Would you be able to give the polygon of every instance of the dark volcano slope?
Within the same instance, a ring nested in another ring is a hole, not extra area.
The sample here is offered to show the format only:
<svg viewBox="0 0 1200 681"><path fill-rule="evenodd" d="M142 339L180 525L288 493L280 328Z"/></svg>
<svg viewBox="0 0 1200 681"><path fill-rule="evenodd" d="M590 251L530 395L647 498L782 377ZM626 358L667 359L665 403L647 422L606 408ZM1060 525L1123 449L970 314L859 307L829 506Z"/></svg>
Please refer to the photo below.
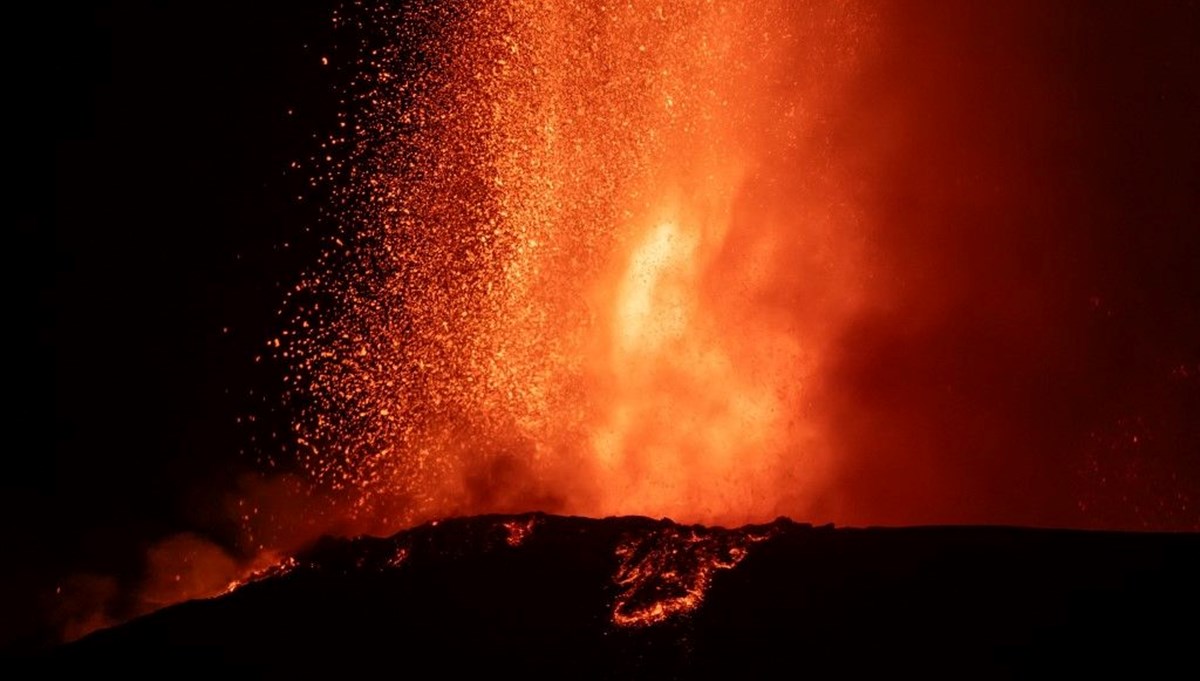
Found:
<svg viewBox="0 0 1200 681"><path fill-rule="evenodd" d="M539 515L462 518L423 526L387 539L326 540L286 567L219 598L182 604L56 649L48 656L49 667L163 672L222 670L278 675L367 671L402 677L458 677L465 674L615 678L850 675L911 673L968 678L1125 670L1142 677L1193 669L1200 639L1200 535L1130 534L982 527L847 529L801 525L784 520L735 530L686 526L634 517L598 520Z"/></svg>

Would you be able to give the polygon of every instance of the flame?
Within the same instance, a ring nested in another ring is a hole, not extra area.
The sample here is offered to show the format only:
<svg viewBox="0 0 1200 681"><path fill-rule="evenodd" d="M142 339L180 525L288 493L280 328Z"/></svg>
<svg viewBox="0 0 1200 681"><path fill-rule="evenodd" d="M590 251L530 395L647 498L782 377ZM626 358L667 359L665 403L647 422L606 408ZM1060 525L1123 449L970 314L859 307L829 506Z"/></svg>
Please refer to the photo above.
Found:
<svg viewBox="0 0 1200 681"><path fill-rule="evenodd" d="M290 363L297 449L311 481L351 498L352 515L394 528L449 514L546 510L591 515L650 514L692 521L732 523L807 512L821 494L830 466L816 405L822 352L857 303L862 270L849 172L826 150L821 127L870 42L872 17L852 2L756 3L687 0L609 4L489 1L467 10L421 5L396 15L381 7L338 19L365 35L383 25L391 41L355 62L353 134L330 140L345 149L336 214L344 227L318 268L289 296L294 323L281 355Z"/></svg>

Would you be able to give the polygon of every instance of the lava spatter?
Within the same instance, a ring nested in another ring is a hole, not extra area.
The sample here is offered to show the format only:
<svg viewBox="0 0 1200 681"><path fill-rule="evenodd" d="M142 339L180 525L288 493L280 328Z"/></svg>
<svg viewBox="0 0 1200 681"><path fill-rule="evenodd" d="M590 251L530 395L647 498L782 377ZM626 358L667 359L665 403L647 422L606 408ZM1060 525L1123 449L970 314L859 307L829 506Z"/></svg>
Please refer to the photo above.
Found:
<svg viewBox="0 0 1200 681"><path fill-rule="evenodd" d="M420 2L396 10L378 4L338 15L357 42L340 57L351 77L338 133L327 141L326 175L335 188L329 216L341 226L318 264L287 298L292 323L280 353L287 364L298 461L313 485L338 497L345 513L377 533L446 515L539 509L593 515L640 513L703 522L738 522L804 512L827 476L828 459L811 405L819 390L818 365L825 347L858 301L857 219L844 169L822 141L821 126L872 37L873 17L853 2L745 3L686 0L608 4L491 1L466 5ZM783 314L780 296L798 303Z"/></svg>

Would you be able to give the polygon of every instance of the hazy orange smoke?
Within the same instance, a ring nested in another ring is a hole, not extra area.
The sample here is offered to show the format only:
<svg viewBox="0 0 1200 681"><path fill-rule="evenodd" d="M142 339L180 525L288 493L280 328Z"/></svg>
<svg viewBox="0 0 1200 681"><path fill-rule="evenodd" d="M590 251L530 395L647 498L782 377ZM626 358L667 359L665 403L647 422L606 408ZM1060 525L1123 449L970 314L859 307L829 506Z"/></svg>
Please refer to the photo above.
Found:
<svg viewBox="0 0 1200 681"><path fill-rule="evenodd" d="M680 520L730 523L790 514L802 518L829 478L830 454L821 426L821 362L829 343L858 305L865 282L852 167L831 152L827 120L836 115L874 31L872 17L854 2L688 2L488 2L471 9L421 7L392 17L381 10L353 17L360 27L392 23L396 41L364 59L352 93L363 110L342 144L355 145L340 169L348 179L341 197L346 236L330 249L330 265L296 288L297 319L283 354L293 362L296 403L306 405L295 427L307 470L319 484L352 496L356 513L393 526L444 514L534 509L593 515L664 514Z"/></svg>

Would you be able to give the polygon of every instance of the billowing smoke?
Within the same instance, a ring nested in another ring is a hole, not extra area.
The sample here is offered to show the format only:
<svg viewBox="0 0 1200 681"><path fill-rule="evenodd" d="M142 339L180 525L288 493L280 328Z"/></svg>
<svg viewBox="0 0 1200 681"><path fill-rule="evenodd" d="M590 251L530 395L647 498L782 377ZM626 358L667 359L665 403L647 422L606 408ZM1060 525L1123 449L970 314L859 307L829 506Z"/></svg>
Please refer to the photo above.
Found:
<svg viewBox="0 0 1200 681"><path fill-rule="evenodd" d="M1184 343L1154 335L1149 359L1134 352L1131 325L1186 314L1194 300L1146 311L1126 291L1140 260L1122 265L1126 242L1144 259L1163 236L1126 223L1141 196L1104 196L1125 170L1104 164L1108 131L1081 123L1095 98L1059 47L1072 29L1053 11L1034 5L987 9L950 5L875 7L853 2L735 3L679 1L607 5L505 3L358 12L344 19L357 35L384 35L380 46L368 41L348 90L347 129L330 139L330 176L341 178L332 215L342 224L324 259L288 298L294 321L279 351L289 366L299 460L313 484L347 500L352 520L384 528L449 514L536 509L593 515L632 513L732 524L782 515L847 523L966 522L1180 527L1195 523L1189 480L1163 478L1186 429L1167 403L1174 391L1194 403L1196 356ZM1105 485L1136 501L1120 511Z"/></svg>

